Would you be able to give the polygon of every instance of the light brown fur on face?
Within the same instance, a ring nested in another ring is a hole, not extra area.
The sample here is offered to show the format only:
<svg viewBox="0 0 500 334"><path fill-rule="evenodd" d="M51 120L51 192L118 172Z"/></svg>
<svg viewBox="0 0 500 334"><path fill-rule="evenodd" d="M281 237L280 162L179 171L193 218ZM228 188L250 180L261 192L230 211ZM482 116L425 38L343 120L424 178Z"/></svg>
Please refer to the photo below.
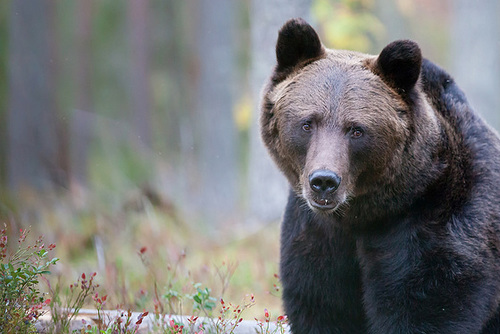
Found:
<svg viewBox="0 0 500 334"><path fill-rule="evenodd" d="M386 177L392 166L400 164L398 160L405 143L404 138L409 136L408 124L410 120L405 113L408 108L396 92L388 86L371 70L375 57L354 52L327 50L322 58L291 73L286 79L274 86L269 85L265 94L261 121L263 137L273 157L288 178L294 190L305 198L310 205L315 199L315 195L309 186L309 177L314 170L323 169L333 171L342 179L338 189L326 199L332 206L332 212L347 201L349 197L361 194L369 190L370 184L376 184L378 178ZM361 138L353 139L350 134L351 129L361 127L365 132ZM302 129L303 123L310 123L312 130L306 135Z"/></svg>

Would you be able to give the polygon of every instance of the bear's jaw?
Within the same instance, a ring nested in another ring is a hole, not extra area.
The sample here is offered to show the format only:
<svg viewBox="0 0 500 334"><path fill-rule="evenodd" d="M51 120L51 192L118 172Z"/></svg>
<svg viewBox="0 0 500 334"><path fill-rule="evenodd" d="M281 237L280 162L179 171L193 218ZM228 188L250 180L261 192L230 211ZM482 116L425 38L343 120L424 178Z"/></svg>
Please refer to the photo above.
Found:
<svg viewBox="0 0 500 334"><path fill-rule="evenodd" d="M342 216L345 210L348 205L348 200L349 196L344 192L335 192L333 196L324 197L320 196L316 196L310 192L303 188L301 196L305 201L310 209L314 212L318 214L328 215L335 214Z"/></svg>

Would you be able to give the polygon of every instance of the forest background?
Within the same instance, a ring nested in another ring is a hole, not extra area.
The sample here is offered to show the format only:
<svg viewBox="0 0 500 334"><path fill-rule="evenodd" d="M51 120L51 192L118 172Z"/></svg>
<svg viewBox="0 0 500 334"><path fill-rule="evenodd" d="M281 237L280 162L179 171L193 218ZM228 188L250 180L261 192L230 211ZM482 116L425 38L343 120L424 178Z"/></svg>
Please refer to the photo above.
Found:
<svg viewBox="0 0 500 334"><path fill-rule="evenodd" d="M259 93L275 62L274 47L279 27L290 17L303 17L314 25L326 46L376 54L392 40L403 38L417 40L425 56L451 72L475 109L495 128L500 129L500 1L434 0L109 0L5 0L0 2L0 218L12 233L30 226L34 237L43 234L47 243L57 243L56 254L61 259L51 278L70 283L83 271L98 271L102 287L115 299L108 304L143 309L151 302L153 282L167 281L173 267L179 267L187 281L207 283L218 293L224 291L236 299L252 292L261 297L263 307L279 312L280 302L273 292L279 257L279 222L289 190L285 180L272 164L261 142L258 127ZM216 284L222 268L232 274L230 290ZM145 248L152 264L146 271L137 253ZM178 290L189 289L180 284Z"/></svg>

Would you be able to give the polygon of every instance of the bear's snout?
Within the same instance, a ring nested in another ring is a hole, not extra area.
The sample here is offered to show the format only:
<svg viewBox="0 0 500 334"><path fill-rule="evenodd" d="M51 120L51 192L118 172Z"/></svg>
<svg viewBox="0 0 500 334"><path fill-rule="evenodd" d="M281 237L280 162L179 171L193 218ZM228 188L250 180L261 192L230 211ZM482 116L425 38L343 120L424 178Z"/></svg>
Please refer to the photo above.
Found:
<svg viewBox="0 0 500 334"><path fill-rule="evenodd" d="M309 183L313 191L319 194L323 194L327 195L334 192L340 185L341 179L337 174L329 170L317 170L310 174Z"/></svg>
<svg viewBox="0 0 500 334"><path fill-rule="evenodd" d="M322 208L327 208L333 204L331 200L329 201L332 197L332 195L338 188L341 182L341 177L334 172L327 169L320 169L311 173L309 177L309 185L311 189L314 193L315 200L314 201L317 207Z"/></svg>

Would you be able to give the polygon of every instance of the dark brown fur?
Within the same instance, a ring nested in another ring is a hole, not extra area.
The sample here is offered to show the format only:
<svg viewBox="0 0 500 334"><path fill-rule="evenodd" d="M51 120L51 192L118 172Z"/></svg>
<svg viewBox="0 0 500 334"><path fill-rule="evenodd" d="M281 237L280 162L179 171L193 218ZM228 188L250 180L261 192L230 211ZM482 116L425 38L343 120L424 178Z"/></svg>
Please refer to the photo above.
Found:
<svg viewBox="0 0 500 334"><path fill-rule="evenodd" d="M300 18L284 24L277 42L277 65L264 91L261 118L262 137L272 157L288 179L292 188L282 228L281 271L284 288L284 303L294 333L496 333L500 331L497 309L500 301L500 256L499 252L500 190L495 186L500 180L500 142L497 136L470 108L464 96L448 74L422 57L418 45L410 41L397 41L390 44L377 56L325 48L312 28ZM338 186L328 190L316 190L311 180L317 171L326 171L341 180Z"/></svg>

